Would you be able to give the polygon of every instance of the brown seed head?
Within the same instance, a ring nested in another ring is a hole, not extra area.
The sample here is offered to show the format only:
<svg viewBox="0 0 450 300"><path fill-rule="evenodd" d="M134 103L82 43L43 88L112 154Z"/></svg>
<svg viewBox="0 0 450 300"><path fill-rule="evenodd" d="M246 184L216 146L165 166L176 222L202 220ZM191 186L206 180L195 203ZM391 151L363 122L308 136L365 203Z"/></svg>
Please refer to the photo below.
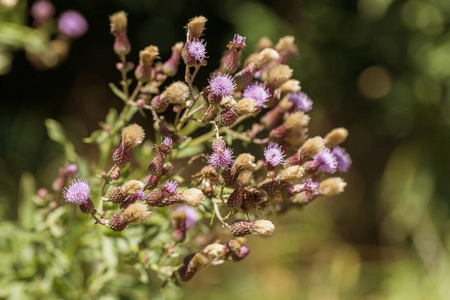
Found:
<svg viewBox="0 0 450 300"><path fill-rule="evenodd" d="M259 52L267 48L271 48L273 47L273 43L268 37L264 36L263 38L262 36L258 42L257 47L257 51Z"/></svg>
<svg viewBox="0 0 450 300"><path fill-rule="evenodd" d="M276 89L291 78L293 74L293 70L287 65L281 64L270 69L269 72L267 82L268 85Z"/></svg>
<svg viewBox="0 0 450 300"><path fill-rule="evenodd" d="M254 62L256 69L261 69L267 66L271 63L279 58L279 55L277 51L271 48L267 48L263 50L262 50L257 57L256 57Z"/></svg>
<svg viewBox="0 0 450 300"><path fill-rule="evenodd" d="M251 233L257 235L258 235L266 237L270 236L274 233L275 229L275 227L271 221L265 220L256 220L250 228Z"/></svg>
<svg viewBox="0 0 450 300"><path fill-rule="evenodd" d="M286 36L281 38L280 38L279 42L274 47L280 54L285 60L297 54L298 53L298 49L294 42L295 42L295 40L294 36Z"/></svg>
<svg viewBox="0 0 450 300"><path fill-rule="evenodd" d="M141 61L143 65L151 65L156 58L158 58L159 54L159 49L157 46L151 45L142 50L141 50L139 54Z"/></svg>
<svg viewBox="0 0 450 300"><path fill-rule="evenodd" d="M191 19L187 25L188 32L187 33L188 37L188 41L192 41L194 39L199 39L202 35L205 28L205 24L208 20L203 16L199 16L192 19Z"/></svg>
<svg viewBox="0 0 450 300"><path fill-rule="evenodd" d="M122 188L123 192L129 195L133 195L140 190L141 190L144 188L145 184L140 181L136 180L130 180L122 185Z"/></svg>
<svg viewBox="0 0 450 300"><path fill-rule="evenodd" d="M310 138L306 141L305 142L299 150L300 154L311 158L321 152L325 146L325 143L322 137L318 136L312 138Z"/></svg>
<svg viewBox="0 0 450 300"><path fill-rule="evenodd" d="M177 81L168 86L165 91L161 94L161 99L163 99L168 102L172 104L180 105L184 105L189 96L189 88L184 82L178 81Z"/></svg>
<svg viewBox="0 0 450 300"><path fill-rule="evenodd" d="M320 194L327 196L332 196L337 195L343 192L347 184L342 178L338 177L332 177L322 181L319 186L319 190Z"/></svg>
<svg viewBox="0 0 450 300"><path fill-rule="evenodd" d="M290 79L283 83L274 93L277 98L280 98L288 94L288 93L292 93L301 90L300 81L292 79Z"/></svg>
<svg viewBox="0 0 450 300"><path fill-rule="evenodd" d="M310 120L310 117L301 111L299 111L289 115L287 119L284 124L285 124L286 129L288 132L291 131L295 132L299 130L300 128L305 127L307 126Z"/></svg>
<svg viewBox="0 0 450 300"><path fill-rule="evenodd" d="M239 183L243 184L241 185L245 185L249 184L252 179L253 175L252 171L248 170L244 170L240 172L238 178Z"/></svg>
<svg viewBox="0 0 450 300"><path fill-rule="evenodd" d="M236 105L237 102L235 100L232 96L224 96L221 101L220 103L220 107L223 109L229 109Z"/></svg>
<svg viewBox="0 0 450 300"><path fill-rule="evenodd" d="M336 128L329 132L325 137L325 144L326 146L331 148L344 142L348 136L348 131L346 128L340 127L341 128Z"/></svg>
<svg viewBox="0 0 450 300"><path fill-rule="evenodd" d="M122 131L122 144L124 148L133 148L138 145L142 143L145 137L145 133L142 127L136 124L132 124L128 126Z"/></svg>
<svg viewBox="0 0 450 300"><path fill-rule="evenodd" d="M146 210L148 209L147 205L140 203L134 203L127 207L127 208L123 213L124 220L128 223L139 223L147 220L152 212Z"/></svg>
<svg viewBox="0 0 450 300"><path fill-rule="evenodd" d="M304 168L299 166L291 166L281 171L277 176L277 180L280 182L287 182L292 183L302 178L305 172Z"/></svg>
<svg viewBox="0 0 450 300"><path fill-rule="evenodd" d="M200 190L196 188L192 188L179 193L177 196L178 201L186 205L195 207L201 205L203 202L205 197L201 190Z"/></svg>
<svg viewBox="0 0 450 300"><path fill-rule="evenodd" d="M234 163L234 166L239 170L252 170L257 167L256 166L255 161L255 157L247 153L242 153L244 154L240 154L236 159Z"/></svg>
<svg viewBox="0 0 450 300"><path fill-rule="evenodd" d="M234 107L235 112L240 116L253 113L254 112L257 110L257 101L253 99L247 98L243 98L245 99L241 99Z"/></svg>
<svg viewBox="0 0 450 300"><path fill-rule="evenodd" d="M127 30L127 13L123 11L119 11L109 16L110 22L110 27L111 33L115 35L119 32L123 32Z"/></svg>

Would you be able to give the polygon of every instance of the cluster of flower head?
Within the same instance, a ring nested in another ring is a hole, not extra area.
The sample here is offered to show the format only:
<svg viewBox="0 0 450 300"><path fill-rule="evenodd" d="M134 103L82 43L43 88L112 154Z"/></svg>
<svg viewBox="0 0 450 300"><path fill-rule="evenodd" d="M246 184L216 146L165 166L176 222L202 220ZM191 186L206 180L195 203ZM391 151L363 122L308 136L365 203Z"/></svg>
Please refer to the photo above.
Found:
<svg viewBox="0 0 450 300"><path fill-rule="evenodd" d="M125 179L122 170L128 170L133 149L145 140L144 130L136 123L123 128L121 142L113 154L114 164L109 172L103 172L102 179L110 188L105 196L111 206L118 205L122 212L110 216L107 221L103 210L98 215L90 198L90 185L84 179L76 179L64 191L65 200L80 205L81 210L94 216L98 222L116 231L122 231L130 224L143 222L149 218L152 207L164 207L178 205L171 216L174 229L172 236L176 243L185 242L187 230L194 227L197 219L206 216L205 212L213 211L219 225L229 231L231 240L224 244L217 242L204 246L203 250L186 257L181 268L174 270L172 280L190 280L196 272L207 266L228 260L240 260L250 252L242 236L248 235L271 236L275 230L273 223L263 218L270 212L284 212L294 207L303 207L321 195L332 196L343 192L346 184L341 177L326 177L337 172L347 172L352 162L346 150L340 146L347 138L348 132L343 128L335 128L324 137L308 137L309 112L314 103L301 89L299 81L292 79L293 71L286 63L298 52L292 36L286 36L274 45L266 38L261 39L255 52L249 55L243 66L239 69L242 52L246 46L244 37L236 34L228 45L228 49L205 87L197 94L192 85L199 68L206 65L206 41L202 39L206 18L197 16L187 24L187 41L174 44L171 57L163 63L159 61L159 49L152 45L141 51L138 67L125 59L131 48L126 32L127 18L123 11L111 16L111 31L115 37L114 50L123 61L116 66L124 74L132 70L138 83L136 92L126 103L151 112L156 134L162 137L152 157L148 158L148 173L145 178ZM209 126L215 135L205 135L212 149L208 155L200 153L183 164L196 165L198 171L193 174L175 173L172 165L177 156L194 143L192 138L180 135L188 122L202 127ZM237 154L226 141L233 140L256 144L261 150ZM167 79L176 74L182 58L186 66L186 82L173 82L168 84L162 93L160 89ZM233 127L249 118L253 120L248 131L235 131ZM169 113L170 106L176 116L173 124L168 124L162 113Z"/></svg>

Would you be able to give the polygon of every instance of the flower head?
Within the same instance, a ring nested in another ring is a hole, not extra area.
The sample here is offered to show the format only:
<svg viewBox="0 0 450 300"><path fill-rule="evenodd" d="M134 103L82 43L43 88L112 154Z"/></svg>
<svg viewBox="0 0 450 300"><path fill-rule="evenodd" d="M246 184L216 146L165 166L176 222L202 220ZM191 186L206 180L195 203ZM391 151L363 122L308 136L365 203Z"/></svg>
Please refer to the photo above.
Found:
<svg viewBox="0 0 450 300"><path fill-rule="evenodd" d="M233 40L229 43L227 47L231 50L234 51L239 51L243 49L246 45L245 42L246 37L243 37L238 34L235 34Z"/></svg>
<svg viewBox="0 0 450 300"><path fill-rule="evenodd" d="M298 91L300 92L295 92L291 94L288 98L289 101L292 102L294 111L298 111L309 112L312 108L313 104L312 100L308 97L306 93L302 92Z"/></svg>
<svg viewBox="0 0 450 300"><path fill-rule="evenodd" d="M73 203L80 204L80 205L85 203L89 200L91 187L87 180L85 179L75 179L70 182L70 186L63 189L63 195L66 201L69 202Z"/></svg>
<svg viewBox="0 0 450 300"><path fill-rule="evenodd" d="M213 154L209 156L208 163L209 164L216 168L222 168L224 169L228 167L228 165L232 163L233 161L234 156L232 155L233 153L233 149L226 147L223 151L219 152L213 152Z"/></svg>
<svg viewBox="0 0 450 300"><path fill-rule="evenodd" d="M73 39L79 38L85 34L88 29L88 24L85 18L78 12L74 10L69 10L61 14L58 21L58 30L62 33Z"/></svg>
<svg viewBox="0 0 450 300"><path fill-rule="evenodd" d="M190 55L200 62L205 58L206 58L206 44L203 39L199 40L200 39L195 39L189 43L188 46L188 50Z"/></svg>
<svg viewBox="0 0 450 300"><path fill-rule="evenodd" d="M271 145L265 148L264 153L265 158L266 162L273 166L274 167L279 165L283 163L284 162L285 154L280 145L274 144Z"/></svg>
<svg viewBox="0 0 450 300"><path fill-rule="evenodd" d="M193 207L185 205L181 205L174 211L178 211L182 210L185 212L186 220L186 229L188 229L192 228L196 224L199 219L199 215L196 209Z"/></svg>
<svg viewBox="0 0 450 300"><path fill-rule="evenodd" d="M210 81L209 79L210 89L211 93L217 96L227 96L231 95L234 91L236 87L236 84L232 76L228 74L222 74L219 72L211 77Z"/></svg>
<svg viewBox="0 0 450 300"><path fill-rule="evenodd" d="M337 169L341 172L347 172L350 167L352 163L351 157L350 156L345 149L339 146L335 146L332 150L332 152L335 157L337 161Z"/></svg>
<svg viewBox="0 0 450 300"><path fill-rule="evenodd" d="M178 182L176 181L172 181L168 180L163 184L164 185L160 188L165 191L172 196L174 196L178 191Z"/></svg>
<svg viewBox="0 0 450 300"><path fill-rule="evenodd" d="M55 8L51 2L46 0L40 0L36 2L35 2L31 8L30 14L40 23L44 23L50 19L51 18L52 18L55 12Z"/></svg>
<svg viewBox="0 0 450 300"><path fill-rule="evenodd" d="M165 137L164 141L160 144L163 144L168 147L172 145L172 139L169 137Z"/></svg>
<svg viewBox="0 0 450 300"><path fill-rule="evenodd" d="M271 95L265 85L261 83L257 83L248 86L244 89L243 94L243 98L248 98L256 100L258 104L257 103L257 108L260 109L268 107L265 104L269 99Z"/></svg>
<svg viewBox="0 0 450 300"><path fill-rule="evenodd" d="M315 162L317 167L319 171L326 173L333 173L336 171L338 163L335 156L331 152L328 148L324 148L320 153L315 156L314 157Z"/></svg>

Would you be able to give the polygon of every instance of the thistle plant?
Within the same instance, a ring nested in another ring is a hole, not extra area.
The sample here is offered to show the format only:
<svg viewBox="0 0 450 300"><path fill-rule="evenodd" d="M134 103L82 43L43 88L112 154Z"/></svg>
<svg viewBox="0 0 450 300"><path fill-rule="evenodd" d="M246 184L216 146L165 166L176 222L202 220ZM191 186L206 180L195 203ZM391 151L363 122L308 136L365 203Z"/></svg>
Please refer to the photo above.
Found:
<svg viewBox="0 0 450 300"><path fill-rule="evenodd" d="M345 128L334 129L323 137L309 135L308 128L313 102L301 89L299 81L292 79L293 71L287 63L298 52L292 36L283 37L276 45L264 37L241 66L241 59L246 46L246 38L236 33L229 43L220 63L207 62L207 37L203 35L207 19L201 16L191 19L187 25L186 41L174 43L171 56L164 61L157 46L151 44L139 52L139 59L134 62L128 56L132 47L127 35L128 20L125 11L110 15L111 32L114 37L113 49L118 56L117 69L121 75L120 86L110 83L111 90L124 103L121 113L111 109L100 129L92 133L84 142L98 145L100 156L97 167L87 167L83 177L77 175L76 164L80 157L73 155L69 160L72 172L61 170L58 188L66 201L79 206L82 212L93 218L95 225L104 227L103 234L115 233L118 238L133 227L143 226L141 241L133 254L146 269L154 271L165 283L178 284L192 279L197 272L209 266L226 262L243 260L250 252L244 236L269 237L275 233L275 225L270 220L275 213L283 213L296 208L302 208L320 196L333 196L343 192L346 182L335 174L349 171L352 159L341 145L349 134ZM152 142L147 138L142 126L133 122L133 116L137 113L147 116L154 130ZM204 66L214 66L207 82L196 82L197 75ZM184 73L184 81L171 80L179 71ZM229 237L224 240L217 239L217 233L226 231ZM151 242L165 236L163 245Z"/></svg>

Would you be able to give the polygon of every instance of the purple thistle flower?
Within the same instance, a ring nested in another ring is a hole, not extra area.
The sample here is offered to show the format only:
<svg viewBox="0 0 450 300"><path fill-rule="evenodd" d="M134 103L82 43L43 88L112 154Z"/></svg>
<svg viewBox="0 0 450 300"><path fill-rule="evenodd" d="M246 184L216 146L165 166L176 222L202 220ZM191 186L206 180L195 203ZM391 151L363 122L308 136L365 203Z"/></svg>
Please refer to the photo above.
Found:
<svg viewBox="0 0 450 300"><path fill-rule="evenodd" d="M311 201L312 200L319 195L319 182L315 181L314 181L310 178L306 178L308 179L303 180L303 190L305 194L305 197L307 201Z"/></svg>
<svg viewBox="0 0 450 300"><path fill-rule="evenodd" d="M243 37L238 34L235 34L232 42L234 44L238 44L242 46L243 48L246 45L245 42L246 37Z"/></svg>
<svg viewBox="0 0 450 300"><path fill-rule="evenodd" d="M204 40L195 39L189 43L188 46L188 50L190 55L200 62L205 58L206 58L206 43L204 43Z"/></svg>
<svg viewBox="0 0 450 300"><path fill-rule="evenodd" d="M160 144L162 144L166 145L168 147L172 145L172 139L169 137L165 137L164 141Z"/></svg>
<svg viewBox="0 0 450 300"><path fill-rule="evenodd" d="M264 153L265 159L267 163L274 167L279 165L283 163L284 162L285 154L284 152L279 145L275 144L272 144L265 148Z"/></svg>
<svg viewBox="0 0 450 300"><path fill-rule="evenodd" d="M319 171L326 173L333 173L336 171L338 163L336 157L331 153L330 149L326 148L324 148L320 153L315 156L314 157L315 164Z"/></svg>
<svg viewBox="0 0 450 300"><path fill-rule="evenodd" d="M79 205L87 203L89 199L91 186L90 185L86 179L75 179L70 182L70 186L68 188L64 187L63 191L63 195L66 201L69 202L79 204Z"/></svg>
<svg viewBox="0 0 450 300"><path fill-rule="evenodd" d="M78 12L74 10L69 10L64 12L63 12L59 18L58 23L58 29L60 33L66 35L70 38L74 39L78 38L82 36L87 32L88 28L88 24L85 18Z"/></svg>
<svg viewBox="0 0 450 300"><path fill-rule="evenodd" d="M337 161L337 167L338 171L343 172L347 172L351 165L352 164L352 160L350 156L345 149L339 146L335 146L332 150L332 153L335 157Z"/></svg>
<svg viewBox="0 0 450 300"><path fill-rule="evenodd" d="M168 180L163 184L164 185L160 188L169 194L171 196L175 196L178 191L178 182L176 181L172 181Z"/></svg>
<svg viewBox="0 0 450 300"><path fill-rule="evenodd" d="M145 194L142 189L140 190L139 190L135 193L134 197L135 195L136 200L143 200L145 198Z"/></svg>
<svg viewBox="0 0 450 300"><path fill-rule="evenodd" d="M33 18L39 23L43 23L47 22L50 18L52 18L55 12L55 8L51 2L46 0L41 0L36 2L32 5L30 13Z"/></svg>
<svg viewBox="0 0 450 300"><path fill-rule="evenodd" d="M265 104L269 99L271 95L265 85L261 83L255 83L255 84L247 86L243 92L243 98L248 98L256 100L258 104L256 108L260 109L268 107Z"/></svg>
<svg viewBox="0 0 450 300"><path fill-rule="evenodd" d="M218 152L214 152L209 156L208 163L209 164L216 168L221 168L226 169L233 161L234 156L232 155L233 153L233 149L227 147L222 151Z"/></svg>
<svg viewBox="0 0 450 300"><path fill-rule="evenodd" d="M294 92L289 96L288 100L293 103L293 107L291 108L295 111L300 111L307 112L311 111L313 104L312 100L308 97L306 93L302 92Z"/></svg>
<svg viewBox="0 0 450 300"><path fill-rule="evenodd" d="M211 93L217 96L227 96L231 95L234 91L236 87L236 84L232 76L228 74L221 74L220 72L210 77L212 78L208 81L210 85L210 89Z"/></svg>
<svg viewBox="0 0 450 300"><path fill-rule="evenodd" d="M196 224L199 219L199 215L197 211L194 207L188 206L186 206L182 205L184 206L180 206L174 211L177 211L184 210L186 217L186 229L188 229L192 228Z"/></svg>

